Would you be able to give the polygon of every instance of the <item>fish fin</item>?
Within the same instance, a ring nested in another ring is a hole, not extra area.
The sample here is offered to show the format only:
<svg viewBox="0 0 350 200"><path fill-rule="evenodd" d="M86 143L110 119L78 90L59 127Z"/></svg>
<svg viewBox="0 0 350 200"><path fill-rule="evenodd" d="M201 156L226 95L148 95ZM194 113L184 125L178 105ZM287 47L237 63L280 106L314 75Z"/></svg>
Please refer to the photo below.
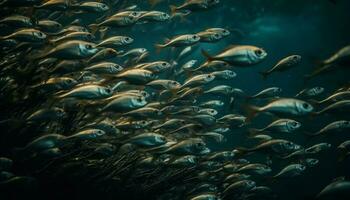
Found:
<svg viewBox="0 0 350 200"><path fill-rule="evenodd" d="M202 49L201 52L204 57L206 57L207 61L210 62L216 59L209 54L209 53Z"/></svg>
<svg viewBox="0 0 350 200"><path fill-rule="evenodd" d="M246 121L249 122L259 114L259 107L253 106L246 104L244 105L242 105L243 110L247 113L247 117Z"/></svg>
<svg viewBox="0 0 350 200"><path fill-rule="evenodd" d="M158 55L160 53L165 46L166 45L159 44L155 44L156 52Z"/></svg>
<svg viewBox="0 0 350 200"><path fill-rule="evenodd" d="M169 6L170 10L171 16L174 16L177 11L177 6L173 5L171 5Z"/></svg>
<svg viewBox="0 0 350 200"><path fill-rule="evenodd" d="M87 26L91 29L91 33L94 34L95 34L98 29L99 29L99 25L97 24L91 24Z"/></svg>
<svg viewBox="0 0 350 200"><path fill-rule="evenodd" d="M262 76L263 80L267 80L266 79L269 74L268 72L260 72L258 73Z"/></svg>
<svg viewBox="0 0 350 200"><path fill-rule="evenodd" d="M105 27L99 30L100 34L100 39L106 38L104 37L106 36L109 29L107 28L109 27Z"/></svg>

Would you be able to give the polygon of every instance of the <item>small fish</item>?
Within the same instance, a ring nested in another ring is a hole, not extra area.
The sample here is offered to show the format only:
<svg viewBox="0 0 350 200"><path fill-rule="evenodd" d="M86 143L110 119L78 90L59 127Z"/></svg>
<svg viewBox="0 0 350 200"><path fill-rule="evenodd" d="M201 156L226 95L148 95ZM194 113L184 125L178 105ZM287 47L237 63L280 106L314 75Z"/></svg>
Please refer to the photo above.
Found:
<svg viewBox="0 0 350 200"><path fill-rule="evenodd" d="M276 133L274 132L290 133L294 132L300 128L301 127L301 123L291 119L279 119L266 126L265 128L259 129L249 129L249 133L252 135L261 134L259 133L267 132Z"/></svg>
<svg viewBox="0 0 350 200"><path fill-rule="evenodd" d="M103 86L97 85L82 85L70 91L59 96L59 98L68 98L87 99L102 99L108 97L112 95L112 90L109 88Z"/></svg>
<svg viewBox="0 0 350 200"><path fill-rule="evenodd" d="M295 96L296 98L300 97L298 98L309 98L317 96L323 93L324 92L324 88L322 87L315 87L311 88L306 88L301 91L296 95Z"/></svg>
<svg viewBox="0 0 350 200"><path fill-rule="evenodd" d="M319 111L313 113L314 115L318 115L326 113L346 112L349 108L350 104L350 100L342 100L337 102L336 102Z"/></svg>
<svg viewBox="0 0 350 200"><path fill-rule="evenodd" d="M201 75L197 75L187 80L182 84L182 88L189 87L193 87L198 86L209 83L210 82L214 80L215 78L215 76L211 74L199 74Z"/></svg>
<svg viewBox="0 0 350 200"><path fill-rule="evenodd" d="M237 148L235 152L236 153L238 154L243 153L248 153L260 151L268 153L270 152L272 153L276 153L281 155L296 151L297 150L301 149L301 146L289 141L280 139L274 139L261 143L254 147L249 149L245 148Z"/></svg>
<svg viewBox="0 0 350 200"><path fill-rule="evenodd" d="M331 133L336 131L338 132L343 130L346 129L350 128L350 121L343 120L337 121L336 121L329 124L317 132L315 133L311 133L307 135L314 136L323 135Z"/></svg>
<svg viewBox="0 0 350 200"><path fill-rule="evenodd" d="M47 41L47 35L44 33L38 30L34 29L23 29L6 36L1 36L0 39L1 40L13 39L21 42L38 43L42 43L46 41Z"/></svg>
<svg viewBox="0 0 350 200"><path fill-rule="evenodd" d="M129 111L135 109L140 108L146 105L147 103L145 97L136 96L132 95L120 95L122 96L117 96L116 98L112 96L111 100L108 104L103 107L101 111L106 112L118 112Z"/></svg>
<svg viewBox="0 0 350 200"><path fill-rule="evenodd" d="M244 66L249 66L257 64L261 62L266 58L267 54L264 50L258 47L245 45L240 45L238 46L230 46L225 50L218 54L214 56L209 55L206 51L202 50L202 54L207 58L208 62L215 61L223 61L237 67Z"/></svg>
<svg viewBox="0 0 350 200"><path fill-rule="evenodd" d="M141 69L130 69L116 75L116 77L123 79L131 83L138 84L144 84L152 81L156 79L158 77L151 72L152 71Z"/></svg>
<svg viewBox="0 0 350 200"><path fill-rule="evenodd" d="M301 175L306 169L306 167L304 165L300 164L291 164L281 170L280 172L273 176L273 178L293 178L293 177Z"/></svg>
<svg viewBox="0 0 350 200"><path fill-rule="evenodd" d="M138 21L147 22L153 21L156 22L161 22L166 21L170 19L170 15L166 13L158 11L152 11L148 12L144 13L146 14L142 14L139 18L138 16Z"/></svg>
<svg viewBox="0 0 350 200"><path fill-rule="evenodd" d="M336 179L331 183L324 188L317 196L316 198L319 199L330 199L334 198L339 199L346 199L349 197L350 187L350 181L343 180L345 179L341 177L341 178Z"/></svg>
<svg viewBox="0 0 350 200"><path fill-rule="evenodd" d="M277 97L277 95L279 95L282 91L282 89L278 87L271 87L266 89L265 89L252 96L249 96L248 99L259 99L270 98Z"/></svg>
<svg viewBox="0 0 350 200"><path fill-rule="evenodd" d="M297 55L293 55L286 57L281 60L273 67L269 70L264 72L260 72L264 79L268 77L267 76L274 72L280 71L284 71L289 69L297 65L301 62L301 56Z"/></svg>
<svg viewBox="0 0 350 200"><path fill-rule="evenodd" d="M112 36L114 37L110 37L102 41L98 44L97 43L97 47L108 47L113 48L127 45L131 44L134 40L135 39L125 36Z"/></svg>
<svg viewBox="0 0 350 200"><path fill-rule="evenodd" d="M320 143L315 145L314 145L306 149L305 150L306 153L311 154L316 154L329 149L333 146L332 145L328 143Z"/></svg>
<svg viewBox="0 0 350 200"><path fill-rule="evenodd" d="M123 67L115 63L107 62L103 62L101 63L95 64L91 66L84 68L84 70L94 72L92 73L104 75L105 74L116 74L120 72L124 69Z"/></svg>
<svg viewBox="0 0 350 200"><path fill-rule="evenodd" d="M283 98L272 101L271 103L270 103L262 107L252 107L248 108L249 113L248 114L248 119L250 119L257 115L259 113L263 112L267 112L278 115L281 114L297 116L301 116L309 114L311 114L314 108L313 107L310 103L301 100L288 98Z"/></svg>
<svg viewBox="0 0 350 200"><path fill-rule="evenodd" d="M200 39L200 37L194 34L185 34L187 35L183 35L177 36L171 39L168 40L167 39L165 44L156 44L155 46L158 52L160 52L161 49L168 47L177 47L188 46L196 44Z"/></svg>

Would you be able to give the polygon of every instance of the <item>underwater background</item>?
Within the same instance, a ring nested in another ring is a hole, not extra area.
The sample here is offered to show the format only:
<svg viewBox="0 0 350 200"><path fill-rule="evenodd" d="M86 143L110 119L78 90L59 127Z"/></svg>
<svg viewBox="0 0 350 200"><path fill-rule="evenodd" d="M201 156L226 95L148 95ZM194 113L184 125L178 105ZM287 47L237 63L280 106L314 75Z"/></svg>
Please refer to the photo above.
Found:
<svg viewBox="0 0 350 200"><path fill-rule="evenodd" d="M210 9L193 13L185 17L185 21L173 20L165 22L144 24L120 28L109 28L108 32L105 37L116 35L127 35L135 40L126 49L141 48L146 48L149 52L148 60L165 60L170 61L174 56L174 50L163 50L157 53L154 45L161 43L167 38L171 38L176 35L195 33L213 27L220 27L230 30L231 35L215 43L202 43L194 45L195 51L186 58L178 62L179 67L191 59L198 60L198 64L206 61L200 50L204 49L211 55L215 55L230 45L254 45L262 48L269 54L264 61L252 67L236 67L231 68L237 75L234 79L222 81L219 83L242 89L247 94L253 95L266 88L273 87L282 87L281 97L293 97L302 89L319 86L326 90L318 99L323 99L339 88L349 83L350 70L346 67L320 75L310 80L305 80L305 75L309 74L317 67L318 62L333 55L336 51L350 43L350 1L340 0L335 3L325 0L290 0L220 0L219 4ZM320 161L317 167L307 169L303 175L267 183L277 195L276 199L293 200L313 199L321 190L335 178L340 177L350 178L350 158L339 163L336 149L332 148L315 157ZM60 199L64 198L75 199L89 198L110 199L153 199L160 196L163 191L152 191L152 196L134 196L133 191L117 189L116 194L109 188L108 192L94 191L96 181L92 178L84 182L69 173L79 173L79 165L71 171L60 172L66 175L56 180L44 173L39 176L38 188L18 190L5 198L13 199L27 193L39 198ZM310 116L302 118L302 126L299 134L284 135L283 138L303 146L310 146L323 142L331 143L334 148L344 141L350 138L348 131L337 134L311 139L301 132L315 132L328 123L338 120L350 120L349 112L335 115ZM230 151L237 147L251 146L256 144L246 138L247 130L236 128L225 134L225 142L217 143L212 141L207 143L208 147L212 151ZM0 135L0 156L12 155L13 149L27 144L31 137L19 135L11 135L7 124L1 123ZM121 0L114 6L116 10L136 5L135 10L157 10L170 13L169 5L181 5L183 0L162 1L152 8L146 0L137 1ZM302 55L302 61L298 66L284 72L271 74L267 79L263 79L259 72L272 68L280 59L293 54ZM1 121L13 117L11 112L26 112L23 103L14 103L9 106L2 101L0 113ZM12 170L19 175L30 175L38 169L36 164L30 165L27 160L24 165L15 163ZM86 27L97 19L86 13L66 17L62 24L68 24L78 18L82 20L80 25ZM275 118L271 116L258 116L249 123L256 127L264 127ZM273 158L274 172L278 171L289 163ZM257 154L248 158L252 162L265 162L265 158ZM226 107L218 110L218 119L228 113ZM11 33L12 29L1 27L1 36ZM203 102L209 99L213 96L203 96L196 100ZM173 77L179 82L183 83L186 79L182 77ZM0 14L5 16L14 11L8 10ZM229 97L220 97L222 101L229 102ZM233 110L240 110L239 100ZM33 102L34 107L38 107L37 102ZM168 187L174 186L170 180ZM134 194L144 194L141 190ZM121 62L118 58L111 61ZM181 180L173 184L181 184ZM29 109L32 105L25 104ZM28 132L36 130L30 128ZM123 187L123 183L116 186ZM213 84L205 87L215 86Z"/></svg>

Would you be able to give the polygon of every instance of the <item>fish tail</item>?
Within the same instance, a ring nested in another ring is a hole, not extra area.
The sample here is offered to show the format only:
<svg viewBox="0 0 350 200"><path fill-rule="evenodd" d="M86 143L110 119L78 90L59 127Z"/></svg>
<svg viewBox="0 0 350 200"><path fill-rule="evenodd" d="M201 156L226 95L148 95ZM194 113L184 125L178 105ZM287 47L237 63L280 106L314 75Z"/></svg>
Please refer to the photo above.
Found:
<svg viewBox="0 0 350 200"><path fill-rule="evenodd" d="M204 57L206 57L207 61L210 62L216 59L209 54L209 53L202 49L201 52Z"/></svg>
<svg viewBox="0 0 350 200"><path fill-rule="evenodd" d="M159 44L155 44L156 52L158 55L160 53L165 46L166 45Z"/></svg>
<svg viewBox="0 0 350 200"><path fill-rule="evenodd" d="M177 6L173 5L171 5L169 6L170 10L171 16L174 16L177 11Z"/></svg>
<svg viewBox="0 0 350 200"><path fill-rule="evenodd" d="M246 121L249 122L259 114L260 110L260 108L255 106L249 105L243 105L242 107L245 112L247 113L247 117Z"/></svg>
<svg viewBox="0 0 350 200"><path fill-rule="evenodd" d="M270 74L267 72L260 72L259 73L262 77L264 81L268 76Z"/></svg>
<svg viewBox="0 0 350 200"><path fill-rule="evenodd" d="M104 28L99 30L100 34L100 37L101 39L105 38L106 34L107 36L108 29L109 28L105 27Z"/></svg>

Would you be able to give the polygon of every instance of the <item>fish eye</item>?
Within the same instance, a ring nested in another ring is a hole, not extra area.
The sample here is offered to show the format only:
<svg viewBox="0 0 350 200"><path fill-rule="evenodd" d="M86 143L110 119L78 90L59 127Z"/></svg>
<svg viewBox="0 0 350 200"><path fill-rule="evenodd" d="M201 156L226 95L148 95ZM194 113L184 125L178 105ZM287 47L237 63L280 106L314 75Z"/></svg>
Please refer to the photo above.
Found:
<svg viewBox="0 0 350 200"><path fill-rule="evenodd" d="M167 67L167 63L163 62L161 65L165 67L166 65Z"/></svg>
<svg viewBox="0 0 350 200"><path fill-rule="evenodd" d="M111 93L111 89L107 88L105 91L108 93Z"/></svg>
<svg viewBox="0 0 350 200"><path fill-rule="evenodd" d="M86 45L87 50L88 49L91 49L92 47L92 46L88 44L89 45Z"/></svg>
<svg viewBox="0 0 350 200"><path fill-rule="evenodd" d="M294 56L293 57L294 60L298 60L299 58L300 57L296 55Z"/></svg>
<svg viewBox="0 0 350 200"><path fill-rule="evenodd" d="M126 36L125 41L129 41L130 39L131 38L127 37Z"/></svg>
<svg viewBox="0 0 350 200"><path fill-rule="evenodd" d="M263 53L264 52L260 49L256 50L255 49L255 53L257 56L261 56Z"/></svg>
<svg viewBox="0 0 350 200"><path fill-rule="evenodd" d="M302 104L303 108L307 109L308 107L309 109L309 104L308 103L304 103Z"/></svg>
<svg viewBox="0 0 350 200"><path fill-rule="evenodd" d="M165 18L167 17L167 14L165 13L161 15Z"/></svg>
<svg viewBox="0 0 350 200"><path fill-rule="evenodd" d="M193 35L192 37L193 39L197 39L199 37L197 35Z"/></svg>

